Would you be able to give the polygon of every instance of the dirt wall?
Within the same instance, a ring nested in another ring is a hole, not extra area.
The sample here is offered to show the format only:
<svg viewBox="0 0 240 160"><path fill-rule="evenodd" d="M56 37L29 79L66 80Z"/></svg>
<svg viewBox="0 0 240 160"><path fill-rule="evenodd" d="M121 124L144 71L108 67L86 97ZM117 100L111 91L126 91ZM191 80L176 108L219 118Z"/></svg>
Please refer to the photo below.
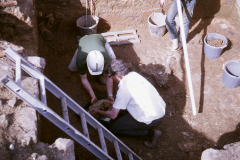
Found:
<svg viewBox="0 0 240 160"><path fill-rule="evenodd" d="M10 42L11 42L16 45L23 46L27 51L29 56L30 55L37 55L38 49L38 33L37 28L36 13L34 1L30 0L6 0L0 2L0 40L4 40Z"/></svg>

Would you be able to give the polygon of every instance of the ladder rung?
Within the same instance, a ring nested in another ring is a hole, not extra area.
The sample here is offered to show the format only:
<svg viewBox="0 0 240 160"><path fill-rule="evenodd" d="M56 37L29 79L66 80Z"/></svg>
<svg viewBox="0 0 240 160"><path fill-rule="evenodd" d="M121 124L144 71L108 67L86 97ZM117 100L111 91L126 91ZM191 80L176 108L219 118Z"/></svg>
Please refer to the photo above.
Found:
<svg viewBox="0 0 240 160"><path fill-rule="evenodd" d="M65 121L69 123L69 121L68 110L66 101L66 97L62 97L61 100L63 115L63 119L64 117Z"/></svg>
<svg viewBox="0 0 240 160"><path fill-rule="evenodd" d="M133 158L132 153L128 153L129 160L133 160Z"/></svg>
<svg viewBox="0 0 240 160"><path fill-rule="evenodd" d="M18 85L21 86L21 58L20 57L16 59L16 68L15 69L16 71L15 76L16 74L15 80Z"/></svg>
<svg viewBox="0 0 240 160"><path fill-rule="evenodd" d="M122 160L121 152L120 151L119 146L117 141L114 141L114 145L116 153L118 160Z"/></svg>
<svg viewBox="0 0 240 160"><path fill-rule="evenodd" d="M40 87L41 101L46 105L47 105L46 92L45 84L45 80L44 77L40 77L42 78L39 78Z"/></svg>
<svg viewBox="0 0 240 160"><path fill-rule="evenodd" d="M30 105L41 114L52 122L71 137L77 141L77 142L85 147L100 159L112 159L106 152L108 148L104 149L104 147L106 142L104 142L105 138L114 144L118 159L122 160L121 150L125 155L132 157L128 154L131 153L134 160L141 160L141 158L137 155L101 124L65 93L39 71L35 68L29 62L16 52L9 47L3 52L22 69L27 73L34 78L39 80L41 89L41 102L20 86L17 82L21 82L21 76L19 71L15 74L19 74L18 75L15 81L10 78L6 76L0 78L0 82L19 97ZM47 106L46 97L46 88L55 96L62 101L63 105L72 109L76 114L80 115L84 134L83 134L78 131L73 127L64 119L55 113ZM98 130L101 141L101 145L103 145L102 149L100 148L91 141L90 140L87 126L88 124ZM131 31L125 31L121 32L118 32L118 34L129 32L134 33Z"/></svg>
<svg viewBox="0 0 240 160"><path fill-rule="evenodd" d="M101 144L101 146L104 152L108 154L106 145L103 133L101 126L100 128L99 126L98 131Z"/></svg>
<svg viewBox="0 0 240 160"><path fill-rule="evenodd" d="M85 113L81 113L80 115L83 129L84 135L89 139L90 139L87 126L85 115Z"/></svg>

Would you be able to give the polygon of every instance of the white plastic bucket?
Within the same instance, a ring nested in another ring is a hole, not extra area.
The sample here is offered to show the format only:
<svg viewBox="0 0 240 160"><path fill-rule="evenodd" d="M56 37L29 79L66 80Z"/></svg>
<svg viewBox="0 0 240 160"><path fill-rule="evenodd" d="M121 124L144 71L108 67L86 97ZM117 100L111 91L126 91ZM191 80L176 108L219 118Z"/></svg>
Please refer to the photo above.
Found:
<svg viewBox="0 0 240 160"><path fill-rule="evenodd" d="M77 19L79 20L76 21L77 27L81 28L80 29L80 31L83 37L85 35L93 34L97 33L97 26L99 22L99 18L98 17L93 15L92 16L90 15L85 16L87 15L83 16Z"/></svg>
<svg viewBox="0 0 240 160"><path fill-rule="evenodd" d="M204 39L204 52L205 56L206 56L211 59L215 59L219 57L221 54L224 48L227 47L228 43L228 41L225 36L215 33L210 33L206 35ZM223 41L224 41L225 44L223 46L219 47L215 47L208 44L207 41L211 39L211 38L215 38L220 39Z"/></svg>
<svg viewBox="0 0 240 160"><path fill-rule="evenodd" d="M239 86L240 82L240 62L234 61L230 61L225 64L224 65L224 71L222 81L225 86L229 88L235 88Z"/></svg>
<svg viewBox="0 0 240 160"><path fill-rule="evenodd" d="M166 15L164 15L161 13L152 13L148 18L149 30L150 28L150 34L154 37L161 37L165 34L166 30L166 22L165 24Z"/></svg>

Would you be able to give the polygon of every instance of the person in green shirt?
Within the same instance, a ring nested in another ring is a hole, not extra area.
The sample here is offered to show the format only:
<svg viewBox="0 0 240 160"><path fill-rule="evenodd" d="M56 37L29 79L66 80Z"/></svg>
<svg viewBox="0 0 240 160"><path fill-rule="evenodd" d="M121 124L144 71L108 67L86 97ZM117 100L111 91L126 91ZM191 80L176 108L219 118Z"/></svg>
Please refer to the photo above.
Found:
<svg viewBox="0 0 240 160"><path fill-rule="evenodd" d="M87 35L83 37L79 40L78 48L68 68L73 72L77 71L80 75L81 81L84 87L90 95L91 97L91 102L92 104L96 102L97 98L87 78L87 68L91 75L100 75L105 73L102 73L106 70L107 72L107 65L110 64L112 59L116 59L115 55L111 47L103 36L99 34L90 34L92 35ZM106 84L108 96L108 100L113 101L114 101L112 92L113 88L113 81L107 74L106 79Z"/></svg>

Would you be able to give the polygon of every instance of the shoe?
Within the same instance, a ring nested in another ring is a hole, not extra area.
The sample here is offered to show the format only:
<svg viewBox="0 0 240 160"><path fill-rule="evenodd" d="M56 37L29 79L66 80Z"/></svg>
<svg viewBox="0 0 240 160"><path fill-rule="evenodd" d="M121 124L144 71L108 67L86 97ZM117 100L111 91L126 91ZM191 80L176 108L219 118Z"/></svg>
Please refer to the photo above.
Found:
<svg viewBox="0 0 240 160"><path fill-rule="evenodd" d="M149 140L144 142L144 145L149 148L154 148L156 145L157 141L160 137L161 135L161 131L157 130L155 130L154 136Z"/></svg>
<svg viewBox="0 0 240 160"><path fill-rule="evenodd" d="M183 48L182 45L182 43L178 43L178 47L174 48L172 46L171 51L177 51Z"/></svg>
<svg viewBox="0 0 240 160"><path fill-rule="evenodd" d="M178 47L178 38L172 40L172 45L171 49L172 51L177 49Z"/></svg>

